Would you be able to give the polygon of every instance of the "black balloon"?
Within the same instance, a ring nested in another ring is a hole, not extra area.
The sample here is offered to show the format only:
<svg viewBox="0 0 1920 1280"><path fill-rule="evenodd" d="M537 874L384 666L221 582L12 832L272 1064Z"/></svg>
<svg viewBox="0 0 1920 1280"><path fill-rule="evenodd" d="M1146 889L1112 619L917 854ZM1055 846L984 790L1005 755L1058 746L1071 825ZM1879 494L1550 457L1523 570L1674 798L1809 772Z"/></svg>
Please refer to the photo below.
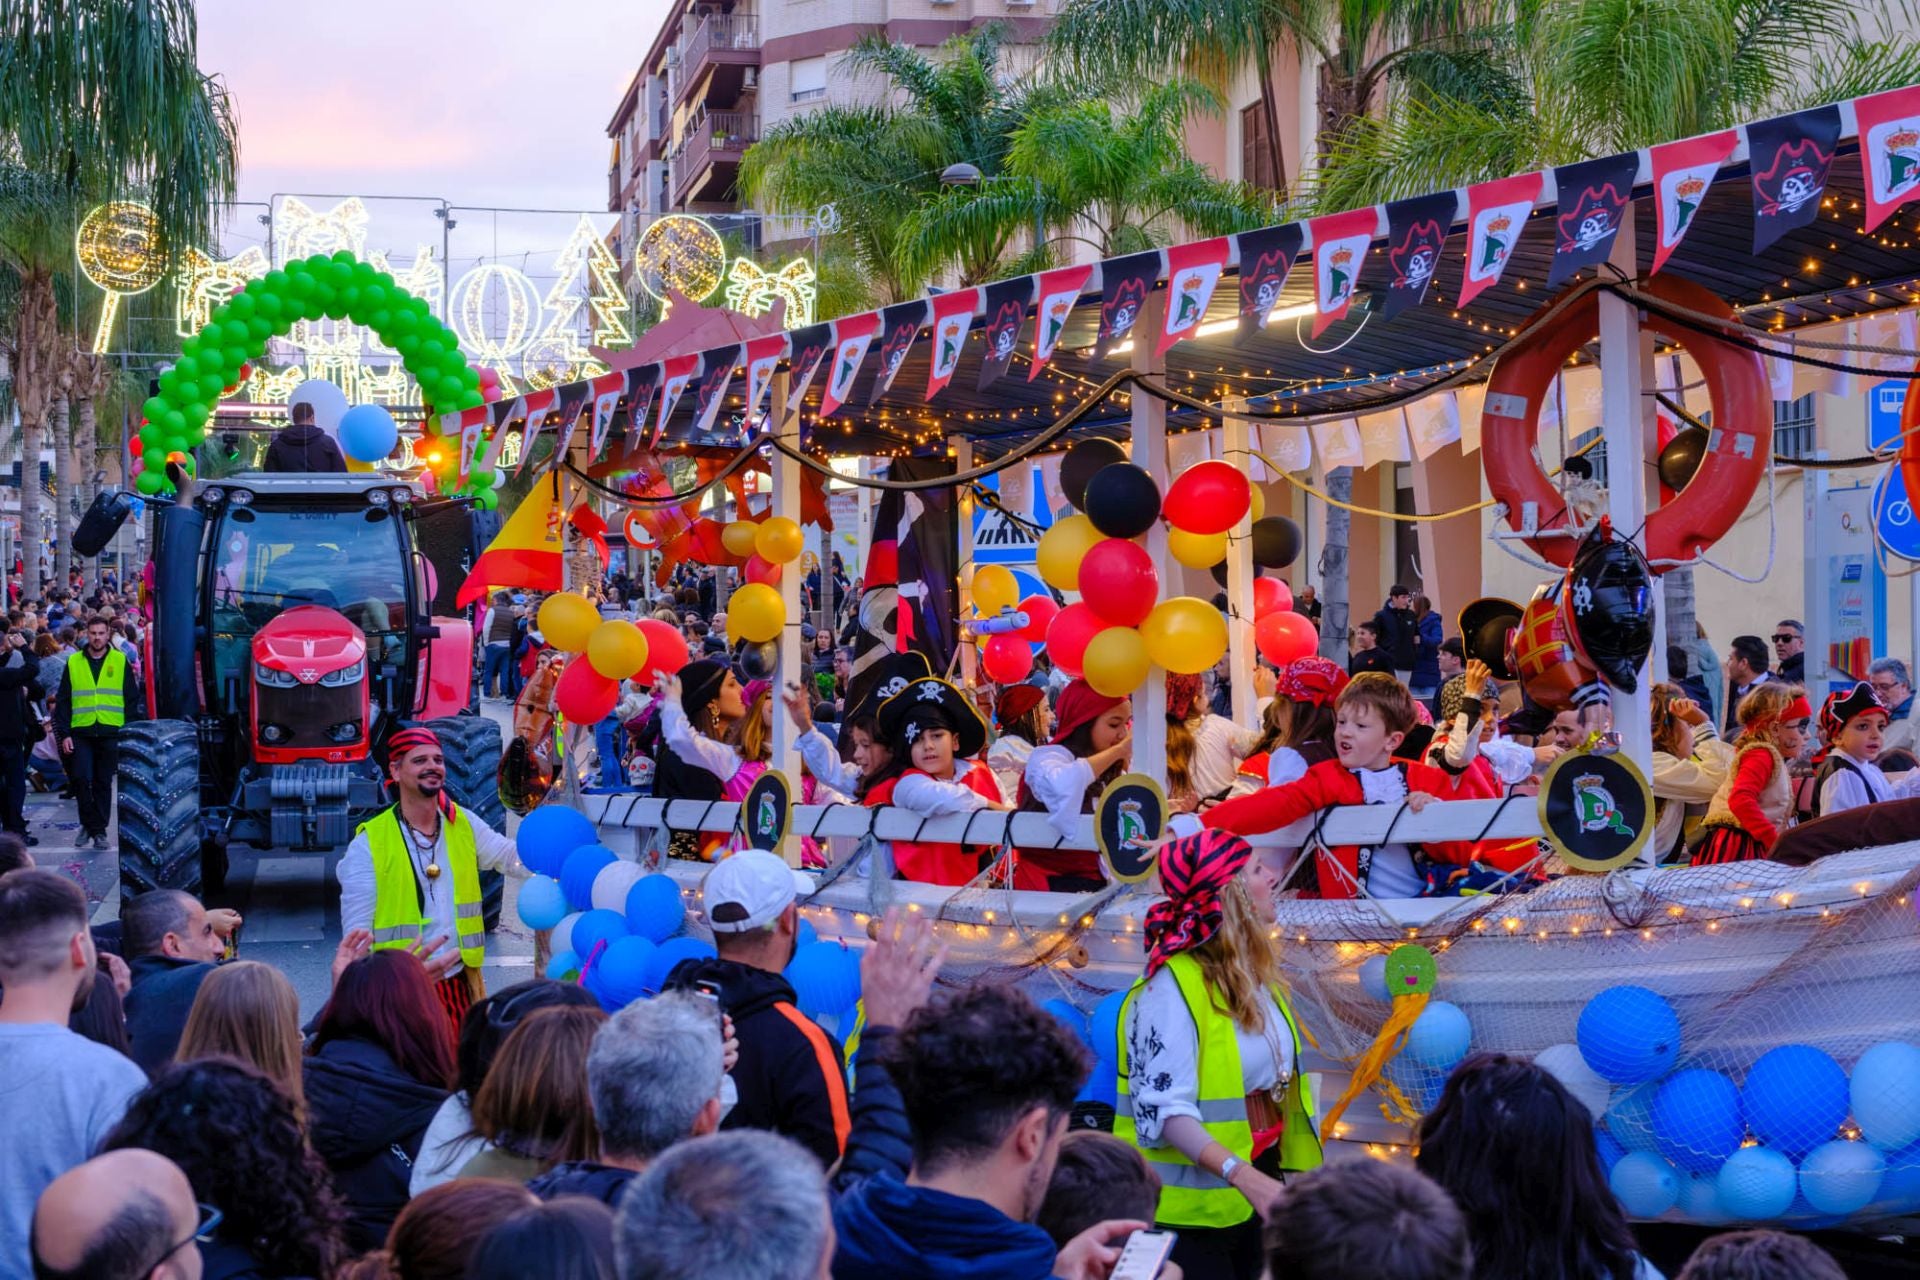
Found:
<svg viewBox="0 0 1920 1280"><path fill-rule="evenodd" d="M1082 509L1097 529L1109 537L1131 539L1147 532L1159 518L1161 497L1157 484L1145 470L1126 462L1115 462L1103 468L1086 484Z"/></svg>
<svg viewBox="0 0 1920 1280"><path fill-rule="evenodd" d="M1633 543L1596 530L1582 543L1568 572L1563 609L1577 648L1611 685L1629 694L1636 691L1639 668L1646 662L1653 640L1653 577L1645 557Z"/></svg>
<svg viewBox="0 0 1920 1280"><path fill-rule="evenodd" d="M1482 661L1496 678L1510 680L1518 677L1507 659L1507 641L1509 632L1520 624L1521 610L1517 604L1503 599L1489 597L1474 601L1461 611L1457 622L1466 656Z"/></svg>
<svg viewBox="0 0 1920 1280"><path fill-rule="evenodd" d="M772 679L778 667L779 648L777 640L755 643L742 640L736 645L735 660L738 669L747 680Z"/></svg>
<svg viewBox="0 0 1920 1280"><path fill-rule="evenodd" d="M1267 516L1253 523L1251 534L1253 559L1256 564L1266 568L1281 569L1290 565L1298 558L1301 548L1301 537L1299 527L1289 518L1281 516Z"/></svg>
<svg viewBox="0 0 1920 1280"><path fill-rule="evenodd" d="M1676 492L1685 488L1698 470L1705 456L1710 438L1709 433L1703 428L1689 426L1677 432L1659 454L1657 468L1661 483Z"/></svg>
<svg viewBox="0 0 1920 1280"><path fill-rule="evenodd" d="M1085 511L1085 491L1093 477L1108 466L1128 461L1126 453L1116 442L1102 438L1090 438L1078 442L1069 449L1062 460L1059 476L1062 493L1074 508Z"/></svg>
<svg viewBox="0 0 1920 1280"><path fill-rule="evenodd" d="M1211 567L1210 572L1217 584L1224 588L1228 585L1228 562L1224 560ZM1263 568L1256 563L1253 567L1252 573L1254 578L1266 576Z"/></svg>

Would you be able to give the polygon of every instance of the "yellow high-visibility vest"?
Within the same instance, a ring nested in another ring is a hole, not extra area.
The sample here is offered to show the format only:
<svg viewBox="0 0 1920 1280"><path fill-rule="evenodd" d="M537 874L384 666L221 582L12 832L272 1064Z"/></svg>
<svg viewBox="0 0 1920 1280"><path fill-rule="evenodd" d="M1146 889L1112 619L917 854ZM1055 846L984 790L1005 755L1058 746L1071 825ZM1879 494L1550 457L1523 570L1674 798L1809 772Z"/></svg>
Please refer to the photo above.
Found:
<svg viewBox="0 0 1920 1280"><path fill-rule="evenodd" d="M395 805L358 828L367 835L376 884L376 898L372 925L373 949L411 947L431 937L432 920L423 915L416 871ZM446 858L454 889L456 941L464 965L478 973L483 965L485 938L483 899L478 874L476 845L472 829L457 809L445 818Z"/></svg>
<svg viewBox="0 0 1920 1280"><path fill-rule="evenodd" d="M124 689L127 661L125 653L110 647L101 665L97 680L85 651L73 653L68 660L68 673L71 690L71 727L76 729L96 726L121 727L126 723Z"/></svg>

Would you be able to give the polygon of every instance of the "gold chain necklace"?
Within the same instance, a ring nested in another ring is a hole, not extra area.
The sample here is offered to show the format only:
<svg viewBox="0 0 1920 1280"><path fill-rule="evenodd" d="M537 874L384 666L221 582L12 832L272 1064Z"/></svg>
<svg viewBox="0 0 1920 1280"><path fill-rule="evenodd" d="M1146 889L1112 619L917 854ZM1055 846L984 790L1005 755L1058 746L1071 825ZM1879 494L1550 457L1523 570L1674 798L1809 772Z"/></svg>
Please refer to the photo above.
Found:
<svg viewBox="0 0 1920 1280"><path fill-rule="evenodd" d="M410 852L417 867L422 858L426 859L423 871L429 881L437 880L442 871L433 855L439 839L441 824L437 815L434 830L422 840L410 822L401 816L401 826L407 837Z"/></svg>

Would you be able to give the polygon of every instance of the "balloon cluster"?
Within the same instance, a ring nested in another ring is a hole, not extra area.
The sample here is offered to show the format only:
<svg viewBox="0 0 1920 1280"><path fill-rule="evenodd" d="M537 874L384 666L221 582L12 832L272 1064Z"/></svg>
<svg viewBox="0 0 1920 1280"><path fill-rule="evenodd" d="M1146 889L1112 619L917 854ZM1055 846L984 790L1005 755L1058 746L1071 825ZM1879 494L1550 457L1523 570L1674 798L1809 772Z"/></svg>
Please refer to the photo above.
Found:
<svg viewBox="0 0 1920 1280"><path fill-rule="evenodd" d="M1901 1041L1878 1042L1859 1056L1850 1074L1826 1051L1807 1044L1780 1045L1755 1059L1739 1083L1723 1072L1696 1066L1674 1071L1684 1038L1677 1014L1664 997L1644 987L1624 985L1603 990L1586 1004L1577 1023L1577 1046L1555 1046L1536 1058L1602 1119L1595 1133L1612 1190L1631 1216L1652 1219L1677 1208L1688 1219L1705 1222L1844 1217L1876 1205L1890 1213L1920 1208L1920 1047Z"/></svg>
<svg viewBox="0 0 1920 1280"><path fill-rule="evenodd" d="M603 620L595 604L579 593L559 592L542 601L536 621L547 644L572 655L555 688L555 708L573 724L593 724L611 714L618 701L621 681L634 677L648 684L658 676L675 674L689 660L687 642L676 628L650 617L633 623L624 619Z"/></svg>
<svg viewBox="0 0 1920 1280"><path fill-rule="evenodd" d="M1154 480L1110 441L1094 439L1077 443L1063 458L1060 474L1062 493L1079 511L1056 522L1041 538L1035 557L1042 578L1057 590L1078 592L1082 600L1058 611L1044 633L1053 664L1110 697L1129 694L1144 682L1153 664L1178 674L1198 674L1218 662L1228 645L1227 621L1219 609L1193 596L1159 600L1160 584L1152 559L1136 540L1161 519L1169 525L1168 550L1183 565L1212 568L1223 578L1230 529L1252 514L1255 561L1259 567L1282 568L1298 554L1298 532L1289 520L1264 515L1259 494L1242 471L1223 461L1206 461L1184 471L1163 496ZM1291 594L1277 581L1255 595L1257 620L1291 607ZM1268 626L1275 651L1290 650L1297 624L1279 620ZM1310 624L1298 617L1311 639L1302 653L1318 647ZM978 574L974 598L982 600Z"/></svg>
<svg viewBox="0 0 1920 1280"><path fill-rule="evenodd" d="M1000 615L1023 614L1026 624L988 634L980 646L980 668L987 678L1001 684L1022 682L1032 671L1035 647L1046 642L1049 626L1062 609L1051 597L1037 594L1020 599L1018 583L1011 571L1000 565L987 565L976 570L972 584L972 600L982 618L993 619Z"/></svg>
<svg viewBox="0 0 1920 1280"><path fill-rule="evenodd" d="M158 393L145 401L140 435L142 460L158 457L180 462L191 471L190 451L209 435L208 421L222 394L241 382L272 339L302 320L348 320L370 328L399 353L405 370L418 382L424 400L440 415L482 404L481 381L460 351L458 339L432 312L429 304L401 287L391 276L343 251L293 261L252 282L213 311L205 327L183 343L179 360L159 378ZM498 472L474 471L464 491L487 507L497 506ZM144 468L134 479L139 492L153 496L169 489L162 467ZM438 474L441 491L451 491L450 477L458 462L447 449ZM369 427L364 453L376 442Z"/></svg>

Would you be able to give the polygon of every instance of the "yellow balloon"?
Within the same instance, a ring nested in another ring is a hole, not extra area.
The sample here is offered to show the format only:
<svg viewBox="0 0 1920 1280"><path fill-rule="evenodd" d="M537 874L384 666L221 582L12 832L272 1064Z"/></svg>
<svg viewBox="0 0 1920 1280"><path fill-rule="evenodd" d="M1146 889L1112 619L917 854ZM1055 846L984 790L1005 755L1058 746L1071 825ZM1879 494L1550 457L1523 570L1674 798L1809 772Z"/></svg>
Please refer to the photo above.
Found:
<svg viewBox="0 0 1920 1280"><path fill-rule="evenodd" d="M1199 534L1173 527L1168 533L1168 551L1182 565L1198 569L1210 569L1226 558L1228 547L1228 535L1224 532L1213 534Z"/></svg>
<svg viewBox="0 0 1920 1280"><path fill-rule="evenodd" d="M600 626L602 620L596 607L581 594L562 591L550 596L541 605L537 614L538 627L547 643L565 652L578 653L586 650L594 630Z"/></svg>
<svg viewBox="0 0 1920 1280"><path fill-rule="evenodd" d="M753 550L763 559L772 564L785 564L798 559L804 548L804 538L799 524L787 517L773 516L758 525L755 533Z"/></svg>
<svg viewBox="0 0 1920 1280"><path fill-rule="evenodd" d="M775 639L780 633L786 622L785 608L779 592L765 583L750 583L741 587L732 594L726 607L729 639L761 643Z"/></svg>
<svg viewBox="0 0 1920 1280"><path fill-rule="evenodd" d="M647 663L648 645L644 635L633 623L622 619L615 619L600 623L590 636L586 651L588 660L596 672L610 679L622 680L637 674Z"/></svg>
<svg viewBox="0 0 1920 1280"><path fill-rule="evenodd" d="M1011 571L1001 565L988 565L976 569L972 584L972 599L977 610L983 615L991 616L999 613L1002 609L1011 608L1018 602L1018 584Z"/></svg>
<svg viewBox="0 0 1920 1280"><path fill-rule="evenodd" d="M1042 578L1049 584L1062 591L1077 591L1080 564L1093 546L1104 538L1088 517L1077 513L1059 520L1043 534L1036 549L1036 563Z"/></svg>
<svg viewBox="0 0 1920 1280"><path fill-rule="evenodd" d="M1147 651L1153 662L1171 672L1182 674L1200 674L1218 662L1228 648L1228 629L1225 617L1208 603L1193 597L1177 597L1162 602L1155 607L1140 628Z"/></svg>
<svg viewBox="0 0 1920 1280"><path fill-rule="evenodd" d="M1110 697L1129 695L1144 683L1149 673L1151 662L1146 643L1138 630L1128 627L1110 627L1098 633L1087 646L1083 659L1083 675L1093 690Z"/></svg>
<svg viewBox="0 0 1920 1280"><path fill-rule="evenodd" d="M1266 500L1261 486L1257 485L1250 486L1251 502L1249 517L1250 521L1257 521L1265 517Z"/></svg>
<svg viewBox="0 0 1920 1280"><path fill-rule="evenodd" d="M736 520L724 526L721 536L722 545L728 553L735 556L744 557L754 554L756 549L756 540L759 527L755 522L747 520Z"/></svg>

